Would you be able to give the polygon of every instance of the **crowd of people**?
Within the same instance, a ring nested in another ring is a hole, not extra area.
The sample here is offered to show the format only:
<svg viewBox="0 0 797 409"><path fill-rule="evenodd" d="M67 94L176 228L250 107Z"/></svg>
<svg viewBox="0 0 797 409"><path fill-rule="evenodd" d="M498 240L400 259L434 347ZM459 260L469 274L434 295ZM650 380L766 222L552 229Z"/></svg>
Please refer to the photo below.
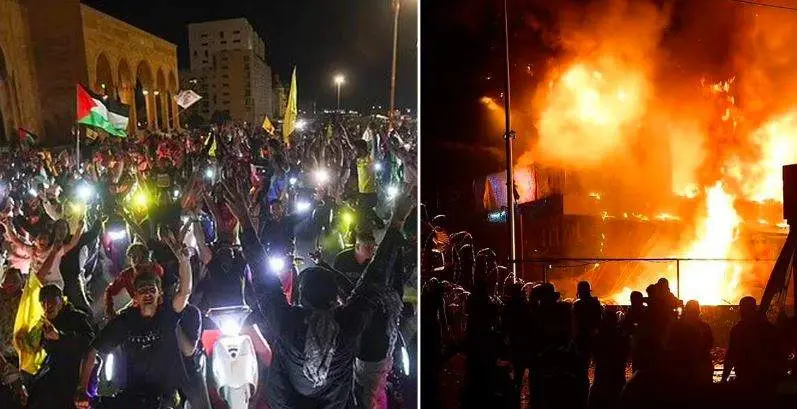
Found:
<svg viewBox="0 0 797 409"><path fill-rule="evenodd" d="M213 331L225 333L208 315L210 310L244 306L251 310L244 329L257 345L260 383L253 392L251 408L386 408L414 406L415 293L417 244L415 199L417 138L414 122L401 120L391 125L377 117L333 115L309 119L286 139L251 124L227 123L168 133L141 132L122 139L101 134L82 141L80 152L18 143L0 155L0 223L2 227L0 276L0 408L226 408L208 365Z"/></svg>
<svg viewBox="0 0 797 409"><path fill-rule="evenodd" d="M493 249L476 249L473 237L467 232L453 233L445 215L428 219L422 209L424 244L421 262L422 286L422 406L430 408L451 407L450 400L459 400L460 407L553 408L665 408L792 407L795 402L793 369L795 348L794 320L781 315L777 325L771 324L752 296L742 297L738 305L738 321L731 330L728 344L716 347L712 328L701 316L701 307L695 299L684 303L671 293L669 282L663 278L646 288L646 294L634 290L626 306L605 305L593 295L589 282L578 282L575 299L564 299L551 282L525 282L499 263ZM460 395L451 392L451 372L458 372L462 379ZM464 357L464 366L454 364L455 357Z"/></svg>

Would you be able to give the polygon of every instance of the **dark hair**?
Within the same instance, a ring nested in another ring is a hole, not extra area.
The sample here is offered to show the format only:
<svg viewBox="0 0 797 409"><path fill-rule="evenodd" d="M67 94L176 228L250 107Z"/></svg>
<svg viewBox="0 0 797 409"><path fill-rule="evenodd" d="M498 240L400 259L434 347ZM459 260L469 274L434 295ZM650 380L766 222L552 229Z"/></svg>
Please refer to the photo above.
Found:
<svg viewBox="0 0 797 409"><path fill-rule="evenodd" d="M133 243L131 244L130 244L126 251L126 256L129 256L132 251L140 250L140 251L144 252L145 256L145 257L149 254L149 250L145 244L141 243Z"/></svg>
<svg viewBox="0 0 797 409"><path fill-rule="evenodd" d="M353 146L358 150L366 150L368 149L368 145L366 141L362 139L357 139L353 141Z"/></svg>
<svg viewBox="0 0 797 409"><path fill-rule="evenodd" d="M355 238L357 242L373 243L376 241L372 231L369 229L357 229Z"/></svg>
<svg viewBox="0 0 797 409"><path fill-rule="evenodd" d="M145 270L141 272L138 276L136 276L133 283L135 288L137 289L145 285L154 285L160 289L162 285L160 276L154 272Z"/></svg>
<svg viewBox="0 0 797 409"><path fill-rule="evenodd" d="M321 267L311 267L302 271L299 276L299 287L300 301L303 306L320 309L329 309L333 307L337 298L338 288L337 282L333 272Z"/></svg>
<svg viewBox="0 0 797 409"><path fill-rule="evenodd" d="M441 215L434 216L432 219L431 224L434 228L439 228L445 230L449 230L448 221L448 220L447 216L441 214Z"/></svg>
<svg viewBox="0 0 797 409"><path fill-rule="evenodd" d="M63 297L63 291L58 285L54 284L49 284L44 286L40 289L39 298L40 301L48 300L52 300L58 298Z"/></svg>

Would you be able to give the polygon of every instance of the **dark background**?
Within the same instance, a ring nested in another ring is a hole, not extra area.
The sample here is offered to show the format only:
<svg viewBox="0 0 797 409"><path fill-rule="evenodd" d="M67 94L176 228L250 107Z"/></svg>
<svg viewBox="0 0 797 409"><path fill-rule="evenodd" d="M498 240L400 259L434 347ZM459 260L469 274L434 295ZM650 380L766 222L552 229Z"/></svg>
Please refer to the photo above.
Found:
<svg viewBox="0 0 797 409"><path fill-rule="evenodd" d="M475 178L504 170L504 128L489 118L489 113L480 101L483 96L492 97L500 106L504 84L505 72L504 59L503 4L501 0L469 1L439 0L423 2L421 15L422 27L422 65L423 91L421 95L423 149L422 154L422 201L426 203L429 215L451 211L455 208L466 211L475 205L471 187ZM540 64L552 50L545 46L536 35L527 28L523 18L527 12L533 12L540 18L549 18L544 9L528 2L510 1L510 36L512 93L520 94L532 84L525 70L529 64ZM526 143L531 136L518 134L518 144Z"/></svg>
<svg viewBox="0 0 797 409"><path fill-rule="evenodd" d="M334 107L336 95L332 77L337 72L345 73L347 80L342 93L342 102L347 107L364 109L381 104L386 111L389 101L389 87L392 52L393 13L390 0L354 0L342 1L320 0L233 0L221 1L199 0L143 0L131 1L109 0L82 0L85 4L158 36L177 45L180 70L189 69L187 24L221 19L246 17L265 41L268 63L284 84L289 85L292 66L297 65L299 108L311 108L314 101L319 108ZM400 14L396 104L398 108L417 110L417 10L417 0L403 0Z"/></svg>

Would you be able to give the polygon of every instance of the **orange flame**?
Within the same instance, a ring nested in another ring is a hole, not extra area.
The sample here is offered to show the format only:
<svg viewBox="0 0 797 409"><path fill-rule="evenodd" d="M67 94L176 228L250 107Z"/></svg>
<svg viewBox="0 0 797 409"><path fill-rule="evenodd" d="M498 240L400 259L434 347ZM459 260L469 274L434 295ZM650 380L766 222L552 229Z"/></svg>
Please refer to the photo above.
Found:
<svg viewBox="0 0 797 409"><path fill-rule="evenodd" d="M719 182L706 190L706 217L698 226L696 239L683 254L685 258L707 258L718 259L731 258L735 252L733 246L741 220L734 207L734 196L726 191L722 183ZM740 279L741 269L739 265L723 261L687 261L681 263L681 298L688 300L694 299L704 304L719 304L735 302L738 296L738 284Z"/></svg>

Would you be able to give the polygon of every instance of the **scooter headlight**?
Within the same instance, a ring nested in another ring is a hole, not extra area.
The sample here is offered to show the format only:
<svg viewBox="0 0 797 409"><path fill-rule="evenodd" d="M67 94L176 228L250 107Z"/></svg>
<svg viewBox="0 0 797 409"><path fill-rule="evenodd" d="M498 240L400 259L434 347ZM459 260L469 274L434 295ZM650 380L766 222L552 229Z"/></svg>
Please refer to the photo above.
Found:
<svg viewBox="0 0 797 409"><path fill-rule="evenodd" d="M78 185L77 190L77 196L79 200L85 203L91 200L95 194L95 190L93 186L85 182Z"/></svg>
<svg viewBox="0 0 797 409"><path fill-rule="evenodd" d="M272 272L277 274L282 272L284 269L286 265L285 259L281 257L270 257L268 261L269 261L269 266Z"/></svg>
<svg viewBox="0 0 797 409"><path fill-rule="evenodd" d="M108 236L111 240L112 241L118 241L124 239L126 236L126 231L122 229L117 229L119 230L112 230L108 232Z"/></svg>
<svg viewBox="0 0 797 409"><path fill-rule="evenodd" d="M386 191L387 197L390 200L394 199L399 193L399 188L393 185L389 185L391 186L388 186Z"/></svg>
<svg viewBox="0 0 797 409"><path fill-rule="evenodd" d="M228 336L236 336L240 334L241 330L241 325L239 321L233 317L226 317L221 320L220 327L219 328L223 335Z"/></svg>
<svg viewBox="0 0 797 409"><path fill-rule="evenodd" d="M403 370L405 375L409 375L410 373L410 365L409 356L406 347L402 347L401 350L401 355Z"/></svg>
<svg viewBox="0 0 797 409"><path fill-rule="evenodd" d="M300 213L304 213L311 209L312 205L308 202L302 200L297 202L295 207L297 212Z"/></svg>
<svg viewBox="0 0 797 409"><path fill-rule="evenodd" d="M105 369L104 367L105 377L106 381L112 381L114 373L115 359L113 354L108 354L105 361Z"/></svg>
<svg viewBox="0 0 797 409"><path fill-rule="evenodd" d="M317 184L322 186L329 182L330 177L329 173L326 169L322 168L321 169L317 169L314 173L314 177L317 183Z"/></svg>

